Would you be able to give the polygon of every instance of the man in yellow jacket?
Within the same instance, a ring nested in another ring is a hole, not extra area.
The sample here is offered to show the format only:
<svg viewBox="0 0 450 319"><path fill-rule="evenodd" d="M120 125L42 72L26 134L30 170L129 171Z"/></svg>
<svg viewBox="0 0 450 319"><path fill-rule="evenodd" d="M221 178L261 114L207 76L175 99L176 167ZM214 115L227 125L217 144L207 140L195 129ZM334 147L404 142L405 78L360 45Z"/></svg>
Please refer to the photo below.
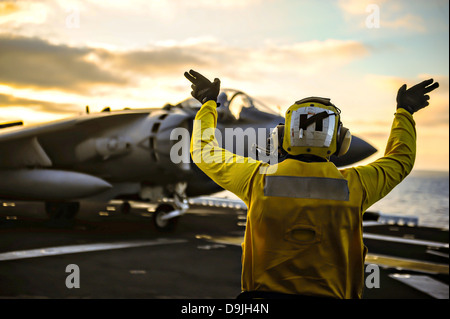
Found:
<svg viewBox="0 0 450 319"><path fill-rule="evenodd" d="M397 108L384 156L368 165L338 170L329 158L332 154L341 155L348 149L351 138L350 131L342 126L339 109L331 103L329 99L313 97L296 101L286 112L285 123L279 146L280 151L287 153L287 158L275 166L248 158L243 158L219 147L213 131L217 123L216 101L220 88L220 80L216 79L212 82L197 72L191 70L184 75L192 82L192 96L203 104L195 118L191 143L191 155L198 167L221 187L234 193L246 203L248 210L246 230L243 244L241 288L244 294L257 297L295 297L362 298L364 278L364 262L367 248L363 245L362 216L371 205L385 196L412 171L416 152L416 134L413 113L428 105L428 93L440 86L431 79L418 84L407 90L405 84L400 88L397 97Z"/></svg>

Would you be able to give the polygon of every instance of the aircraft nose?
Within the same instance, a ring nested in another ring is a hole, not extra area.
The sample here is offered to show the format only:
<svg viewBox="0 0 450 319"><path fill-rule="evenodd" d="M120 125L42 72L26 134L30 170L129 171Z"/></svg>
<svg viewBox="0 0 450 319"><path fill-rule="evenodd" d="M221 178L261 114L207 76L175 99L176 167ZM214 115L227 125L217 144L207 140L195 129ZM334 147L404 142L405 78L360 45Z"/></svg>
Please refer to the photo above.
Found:
<svg viewBox="0 0 450 319"><path fill-rule="evenodd" d="M372 155L376 153L378 150L370 144L362 139L358 137L353 135L350 147L347 153L342 156L338 157L333 155L330 160L334 163L337 167L346 166L353 164L367 158Z"/></svg>

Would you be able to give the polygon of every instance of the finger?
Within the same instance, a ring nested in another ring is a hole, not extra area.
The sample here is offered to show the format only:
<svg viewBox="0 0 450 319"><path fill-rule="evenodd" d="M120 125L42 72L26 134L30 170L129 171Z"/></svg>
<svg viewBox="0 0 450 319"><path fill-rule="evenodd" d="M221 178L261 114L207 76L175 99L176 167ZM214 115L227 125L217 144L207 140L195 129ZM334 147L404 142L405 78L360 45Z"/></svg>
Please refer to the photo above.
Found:
<svg viewBox="0 0 450 319"><path fill-rule="evenodd" d="M189 81L193 83L195 81L195 77L194 77L190 74L187 72L185 72L184 75Z"/></svg>
<svg viewBox="0 0 450 319"><path fill-rule="evenodd" d="M190 74L191 71L187 72L185 72L184 75L188 78L196 79L195 78L192 74Z"/></svg>
<svg viewBox="0 0 450 319"><path fill-rule="evenodd" d="M427 87L426 86L424 90L426 94L427 93L428 93L434 90L439 87L439 83L437 82L436 82L432 85Z"/></svg>
<svg viewBox="0 0 450 319"><path fill-rule="evenodd" d="M423 86L425 87L433 83L434 80L432 78L427 80L426 80L418 84Z"/></svg>
<svg viewBox="0 0 450 319"><path fill-rule="evenodd" d="M425 95L424 98L425 101L429 100L431 98L427 95Z"/></svg>
<svg viewBox="0 0 450 319"><path fill-rule="evenodd" d="M190 69L189 73L193 76L196 77L200 75L201 75L201 74L191 69Z"/></svg>
<svg viewBox="0 0 450 319"><path fill-rule="evenodd" d="M206 79L206 77L205 77L201 74L191 69L190 72L191 75L197 79L201 79L202 78Z"/></svg>
<svg viewBox="0 0 450 319"><path fill-rule="evenodd" d="M414 91L418 90L422 90L424 89L433 82L433 79L430 79L423 81L411 87L410 90Z"/></svg>
<svg viewBox="0 0 450 319"><path fill-rule="evenodd" d="M197 85L193 84L192 83L191 88L194 92L196 90L196 86Z"/></svg>
<svg viewBox="0 0 450 319"><path fill-rule="evenodd" d="M408 85L404 84L399 88L398 92L398 96L406 91L407 86Z"/></svg>

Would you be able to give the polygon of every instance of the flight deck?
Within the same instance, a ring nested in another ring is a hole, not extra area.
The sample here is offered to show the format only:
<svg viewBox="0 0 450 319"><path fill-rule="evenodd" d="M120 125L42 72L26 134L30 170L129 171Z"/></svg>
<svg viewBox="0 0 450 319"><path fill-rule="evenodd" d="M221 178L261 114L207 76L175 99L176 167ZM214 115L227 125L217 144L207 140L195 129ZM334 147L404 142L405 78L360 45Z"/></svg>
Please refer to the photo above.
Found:
<svg viewBox="0 0 450 319"><path fill-rule="evenodd" d="M45 299L49 298L168 299L235 299L240 292L241 260L241 245L245 229L246 212L237 206L232 208L221 205L217 207L203 207L200 203L194 204L178 223L176 230L172 232L162 232L157 230L151 221L151 214L145 205L134 205L128 217L117 213L118 206L111 205L104 207L86 204L82 207L80 218L65 227L56 226L37 216L45 214L42 204L19 202L0 206L0 298ZM448 264L436 262L420 263L421 267L436 267L423 269L405 258L396 258L373 254L365 262L379 265L380 274L379 287L364 288L364 298L369 299L417 298L422 299L448 299ZM376 235L367 236L367 241L376 241ZM438 275L433 277L427 275L431 272ZM373 252L378 252L375 243ZM74 280L75 270L78 277ZM419 286L413 287L418 280Z"/></svg>

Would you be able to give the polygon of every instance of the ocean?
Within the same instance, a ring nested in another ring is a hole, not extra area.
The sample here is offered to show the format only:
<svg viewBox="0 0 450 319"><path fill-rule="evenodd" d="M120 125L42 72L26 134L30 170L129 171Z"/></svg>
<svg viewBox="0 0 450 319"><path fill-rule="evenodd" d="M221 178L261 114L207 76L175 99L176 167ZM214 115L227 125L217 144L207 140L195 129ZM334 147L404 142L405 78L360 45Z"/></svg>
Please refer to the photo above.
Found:
<svg viewBox="0 0 450 319"><path fill-rule="evenodd" d="M401 216L411 216L418 217L418 221L419 225L449 229L449 172L413 170L408 177L407 177L385 197L370 207L367 211L375 211L385 214ZM214 196L236 199L238 197L227 191L223 191Z"/></svg>
<svg viewBox="0 0 450 319"><path fill-rule="evenodd" d="M427 171L413 170L408 177L404 180L385 197L370 207L368 211L379 211L386 214L399 215L415 216L419 218L419 225L426 226L439 227L449 229L449 172Z"/></svg>

